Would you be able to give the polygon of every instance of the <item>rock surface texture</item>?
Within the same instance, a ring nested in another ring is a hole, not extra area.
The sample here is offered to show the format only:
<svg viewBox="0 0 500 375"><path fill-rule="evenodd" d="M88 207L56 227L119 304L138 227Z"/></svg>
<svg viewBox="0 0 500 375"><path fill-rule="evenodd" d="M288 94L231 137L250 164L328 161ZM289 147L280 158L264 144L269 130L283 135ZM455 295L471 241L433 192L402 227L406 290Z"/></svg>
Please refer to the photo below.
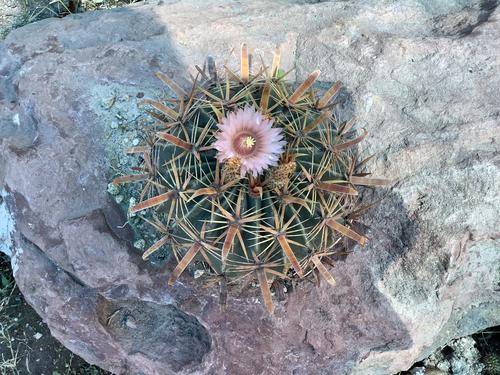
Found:
<svg viewBox="0 0 500 375"><path fill-rule="evenodd" d="M500 158L499 154L500 42L500 12L495 1L394 1L310 2L189 0L170 1L41 21L11 32L0 46L0 181L4 189L1 214L2 250L11 252L16 280L23 293L61 342L86 360L119 374L390 374L405 369L454 338L500 323ZM362 152L378 154L369 167L377 175L397 180L382 202L363 218L369 245L356 250L332 269L338 287L300 283L277 307L273 316L268 316L260 301L258 288L230 292L226 310L220 312L217 287L199 283L186 273L174 288L165 287L171 265L158 268L141 260L140 252L132 247L124 218L107 189L111 161L138 136L127 128L137 116L136 98L158 94L164 88L152 75L158 69L187 83L192 67L211 55L222 65L244 41L269 62L275 45L281 47L284 68L294 67L297 81L319 67L322 82L343 81L359 126L369 130Z"/></svg>

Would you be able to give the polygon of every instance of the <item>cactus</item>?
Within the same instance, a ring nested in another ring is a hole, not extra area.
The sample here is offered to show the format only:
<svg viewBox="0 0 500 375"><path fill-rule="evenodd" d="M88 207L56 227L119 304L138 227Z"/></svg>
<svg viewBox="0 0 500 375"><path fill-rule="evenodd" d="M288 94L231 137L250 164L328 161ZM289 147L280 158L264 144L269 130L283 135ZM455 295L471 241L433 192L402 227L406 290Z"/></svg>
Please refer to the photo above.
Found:
<svg viewBox="0 0 500 375"><path fill-rule="evenodd" d="M354 121L338 122L332 110L341 85L338 81L317 100L312 87L321 72L315 71L294 90L286 80L287 74L279 69L280 52L276 49L271 68L264 66L254 75L250 73L247 49L244 44L241 51L241 66L239 75L225 67L222 72L215 70L213 61L209 61L208 69L197 68L199 73L190 91L186 91L161 72L156 74L176 95L178 99L168 102L145 99L143 103L151 109L147 112L157 121L146 132L147 144L128 149L128 153L142 155L141 173L117 177L113 180L114 184L134 182L143 184L137 203L129 211L135 213L161 233L161 237L143 253L144 260L160 249L167 249L178 261L167 283L172 286L189 264L196 258L230 283L236 283L248 278L256 278L259 282L265 306L272 313L274 308L269 284L276 279L306 278L312 273L334 286L336 281L324 264L336 244L345 236L363 246L368 239L351 227L352 219L357 211L358 185L373 186L387 184L386 180L373 178L359 171L363 161L359 161L354 147L366 137L366 131L357 137L353 129Z"/></svg>
<svg viewBox="0 0 500 375"><path fill-rule="evenodd" d="M482 361L485 367L486 374L495 375L500 375L500 355L497 354L499 353L490 352L492 353L488 353L483 356Z"/></svg>

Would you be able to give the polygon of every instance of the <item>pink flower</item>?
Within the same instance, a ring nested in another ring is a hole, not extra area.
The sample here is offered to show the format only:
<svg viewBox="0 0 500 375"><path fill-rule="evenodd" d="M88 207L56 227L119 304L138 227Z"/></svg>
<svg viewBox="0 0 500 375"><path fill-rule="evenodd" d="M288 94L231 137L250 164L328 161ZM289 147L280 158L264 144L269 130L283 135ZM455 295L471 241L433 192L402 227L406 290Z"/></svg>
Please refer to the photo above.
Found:
<svg viewBox="0 0 500 375"><path fill-rule="evenodd" d="M280 155L283 151L286 143L283 138L282 129L278 128L272 128L273 120L265 118L262 114L256 111L251 107L247 106L234 112L229 113L221 122L218 126L220 130L215 136L216 140L213 145L218 151L217 158L221 163L231 158L239 158L241 165L241 174L242 178L248 171L255 176L261 173L269 167L277 165Z"/></svg>

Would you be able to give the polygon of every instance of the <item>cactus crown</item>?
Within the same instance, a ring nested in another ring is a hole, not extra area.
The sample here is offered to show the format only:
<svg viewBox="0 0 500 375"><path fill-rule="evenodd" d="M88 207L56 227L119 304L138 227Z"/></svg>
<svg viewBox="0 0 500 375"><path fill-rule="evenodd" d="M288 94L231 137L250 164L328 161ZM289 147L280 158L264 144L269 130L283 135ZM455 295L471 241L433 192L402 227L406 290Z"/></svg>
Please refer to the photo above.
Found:
<svg viewBox="0 0 500 375"><path fill-rule="evenodd" d="M175 92L177 99L167 102L144 100L156 122L147 132L147 144L128 149L128 153L140 153L143 160L140 173L114 178L113 183L141 182L143 187L137 203L128 211L138 214L162 234L143 254L144 260L161 248L166 249L176 257L177 263L168 280L168 285L173 285L188 265L196 259L229 282L237 282L247 278L256 278L260 285L264 303L269 311L274 311L269 282L275 279L304 278L312 273L335 286L335 279L323 264L341 239L347 237L363 246L367 239L352 228L352 219L357 211L357 185L385 185L385 180L368 177L366 173L359 173L360 165L353 147L367 136L366 130L358 137L352 128L354 121L338 122L333 112L340 85L338 81L317 100L311 88L321 72L315 70L297 89L292 89L279 67L280 53L276 50L271 67L262 66L256 75L250 73L247 49L244 44L241 51L241 67L239 75L227 68L218 73L210 59L206 70L197 67L199 73L190 91L186 91L161 72L156 75Z"/></svg>

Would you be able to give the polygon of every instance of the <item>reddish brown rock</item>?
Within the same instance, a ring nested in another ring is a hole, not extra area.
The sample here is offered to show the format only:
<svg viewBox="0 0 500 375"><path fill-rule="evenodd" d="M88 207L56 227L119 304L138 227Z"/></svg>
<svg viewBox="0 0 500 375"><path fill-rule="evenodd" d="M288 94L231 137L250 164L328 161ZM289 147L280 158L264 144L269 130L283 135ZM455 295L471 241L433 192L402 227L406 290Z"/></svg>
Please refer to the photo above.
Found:
<svg viewBox="0 0 500 375"><path fill-rule="evenodd" d="M399 5L333 2L315 3L248 2L190 1L131 7L38 22L12 32L0 46L1 181L6 191L1 213L2 250L12 252L16 279L24 295L63 344L90 362L120 374L198 373L203 374L389 374L406 369L451 339L499 324L499 172L498 137L500 82L497 58L500 23L482 21L499 18L496 10L450 3L449 8L420 7L418 2L406 1ZM166 288L169 269L141 261L140 252L132 247L125 220L107 190L111 166L126 163L122 150L140 136L133 127L138 115L137 98L158 95L162 87L152 74L159 69L186 84L188 68L203 61L209 53L221 62L244 40L267 60L276 44L282 48L285 67L297 66L296 77L301 80L311 71L320 67L323 81L344 81L347 101L342 111L352 112L370 133L365 153L378 152L378 159L371 164L375 174L398 181L384 200L363 219L370 244L336 263L332 271L338 287L301 283L280 302L271 317L261 305L258 288L231 289L225 312L220 310L218 288L184 274L175 288ZM7 203L17 227L12 234L5 207Z"/></svg>

